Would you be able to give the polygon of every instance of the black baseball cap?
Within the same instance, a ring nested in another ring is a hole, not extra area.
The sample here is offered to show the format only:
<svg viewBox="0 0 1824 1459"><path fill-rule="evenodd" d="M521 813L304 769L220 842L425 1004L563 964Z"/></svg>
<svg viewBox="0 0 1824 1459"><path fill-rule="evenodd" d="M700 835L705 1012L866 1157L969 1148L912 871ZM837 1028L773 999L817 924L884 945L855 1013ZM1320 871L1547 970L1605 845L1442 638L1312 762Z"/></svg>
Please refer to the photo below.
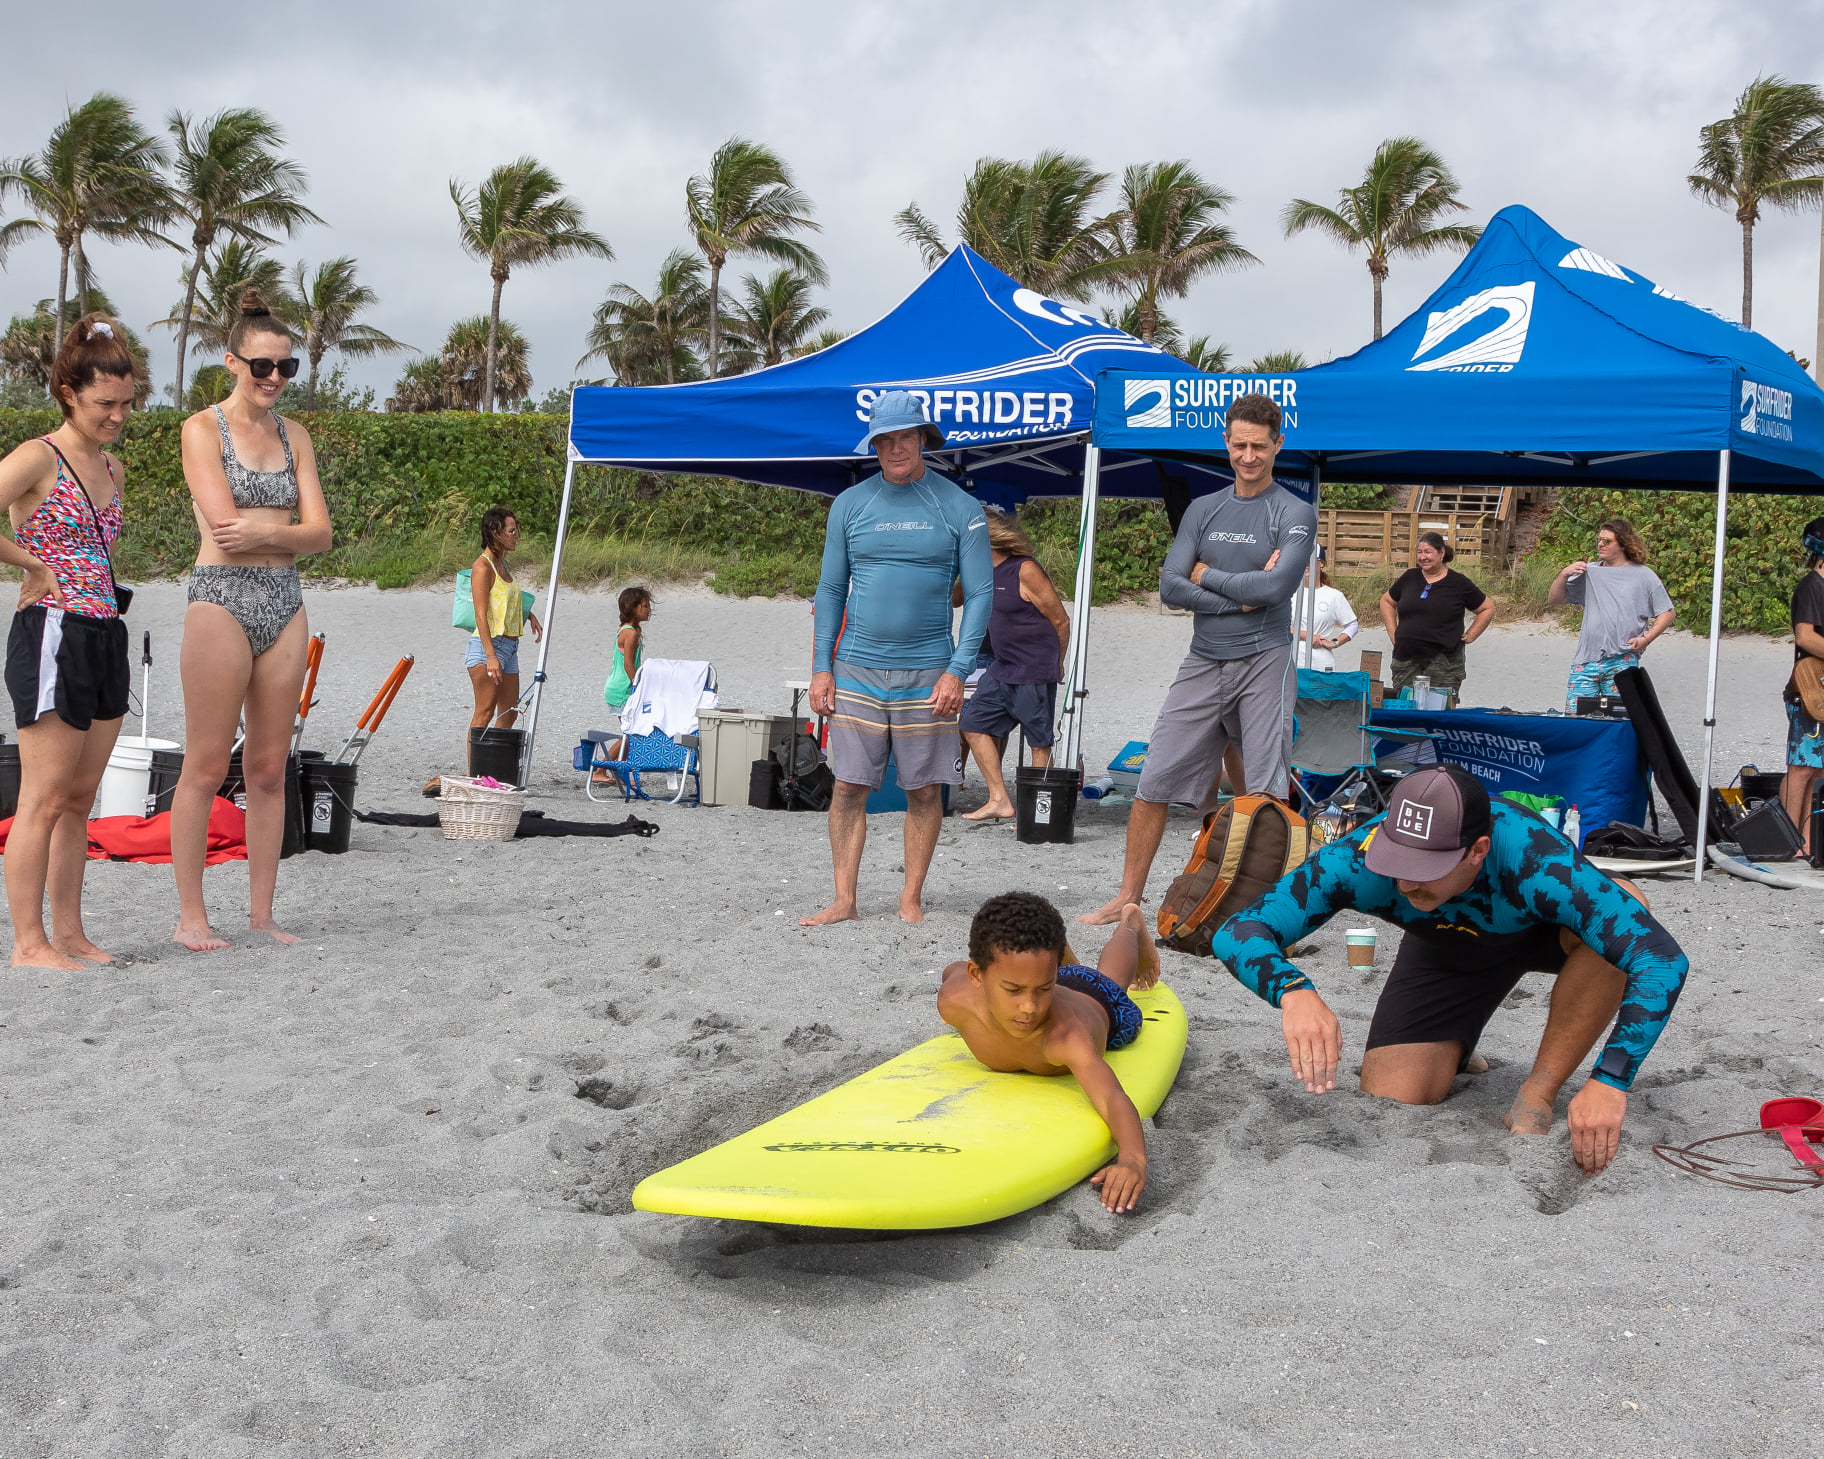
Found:
<svg viewBox="0 0 1824 1459"><path fill-rule="evenodd" d="M1387 814L1364 845L1364 862L1369 872L1398 880L1429 882L1449 874L1478 839L1491 833L1490 799L1481 781L1459 765L1445 763L1409 774L1397 784Z"/></svg>

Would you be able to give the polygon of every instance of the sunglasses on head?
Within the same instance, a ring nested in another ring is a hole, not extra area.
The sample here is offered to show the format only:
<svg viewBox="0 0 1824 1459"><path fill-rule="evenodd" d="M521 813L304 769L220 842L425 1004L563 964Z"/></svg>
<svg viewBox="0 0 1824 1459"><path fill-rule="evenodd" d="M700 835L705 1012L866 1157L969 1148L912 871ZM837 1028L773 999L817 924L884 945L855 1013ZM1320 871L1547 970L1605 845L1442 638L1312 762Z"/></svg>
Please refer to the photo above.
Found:
<svg viewBox="0 0 1824 1459"><path fill-rule="evenodd" d="M250 358L235 356L242 359L255 379L266 379L276 370L280 377L288 381L298 374L301 364L300 358L294 356L279 360L267 358Z"/></svg>

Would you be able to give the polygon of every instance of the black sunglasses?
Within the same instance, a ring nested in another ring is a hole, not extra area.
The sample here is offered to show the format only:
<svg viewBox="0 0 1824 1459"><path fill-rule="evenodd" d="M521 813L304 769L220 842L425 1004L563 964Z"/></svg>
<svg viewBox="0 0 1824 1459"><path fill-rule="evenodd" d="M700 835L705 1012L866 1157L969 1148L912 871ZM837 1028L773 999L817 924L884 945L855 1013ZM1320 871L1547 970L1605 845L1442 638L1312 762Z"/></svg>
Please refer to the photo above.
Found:
<svg viewBox="0 0 1824 1459"><path fill-rule="evenodd" d="M295 356L275 361L268 358L250 358L235 356L242 359L255 379L266 379L276 370L283 379L290 380L297 375L301 366L301 360Z"/></svg>

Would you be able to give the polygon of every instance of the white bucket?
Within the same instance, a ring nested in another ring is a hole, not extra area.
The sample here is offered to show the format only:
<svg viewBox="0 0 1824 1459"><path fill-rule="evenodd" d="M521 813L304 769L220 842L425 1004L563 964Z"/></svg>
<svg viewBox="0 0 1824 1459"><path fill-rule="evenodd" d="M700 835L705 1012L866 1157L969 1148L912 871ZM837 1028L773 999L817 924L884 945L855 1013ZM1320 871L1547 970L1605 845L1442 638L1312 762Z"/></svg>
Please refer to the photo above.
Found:
<svg viewBox="0 0 1824 1459"><path fill-rule="evenodd" d="M160 739L140 740L133 738L118 741L110 755L108 766L101 781L94 816L98 818L117 816L143 817L152 813L148 806L152 758L155 751L174 751L180 748L176 743Z"/></svg>

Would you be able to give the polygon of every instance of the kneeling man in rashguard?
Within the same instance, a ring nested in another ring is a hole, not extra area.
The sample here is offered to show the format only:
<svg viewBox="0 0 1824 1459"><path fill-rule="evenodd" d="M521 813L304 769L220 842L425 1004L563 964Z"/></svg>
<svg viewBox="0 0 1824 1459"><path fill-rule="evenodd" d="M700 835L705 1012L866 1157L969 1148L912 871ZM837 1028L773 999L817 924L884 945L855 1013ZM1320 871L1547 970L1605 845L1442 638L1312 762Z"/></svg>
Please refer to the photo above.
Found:
<svg viewBox="0 0 1824 1459"><path fill-rule="evenodd" d="M1470 1064L1485 1024L1527 971L1557 974L1544 1033L1533 1066L1505 1120L1513 1134L1546 1134L1558 1093L1613 1020L1604 1050L1567 1110L1574 1155L1585 1174L1598 1174L1616 1155L1628 1091L1678 998L1687 970L1686 957L1631 883L1609 879L1547 823L1518 806L1488 796L1480 780L1454 763L1416 772L1401 781L1386 815L1314 853L1303 865L1218 930L1212 950L1242 984L1279 1009L1294 1075L1313 1094L1335 1088L1341 1025L1305 975L1282 954L1346 907L1401 925L1402 943L1371 1022L1361 1072L1363 1091L1409 1104L1437 1104Z"/></svg>

